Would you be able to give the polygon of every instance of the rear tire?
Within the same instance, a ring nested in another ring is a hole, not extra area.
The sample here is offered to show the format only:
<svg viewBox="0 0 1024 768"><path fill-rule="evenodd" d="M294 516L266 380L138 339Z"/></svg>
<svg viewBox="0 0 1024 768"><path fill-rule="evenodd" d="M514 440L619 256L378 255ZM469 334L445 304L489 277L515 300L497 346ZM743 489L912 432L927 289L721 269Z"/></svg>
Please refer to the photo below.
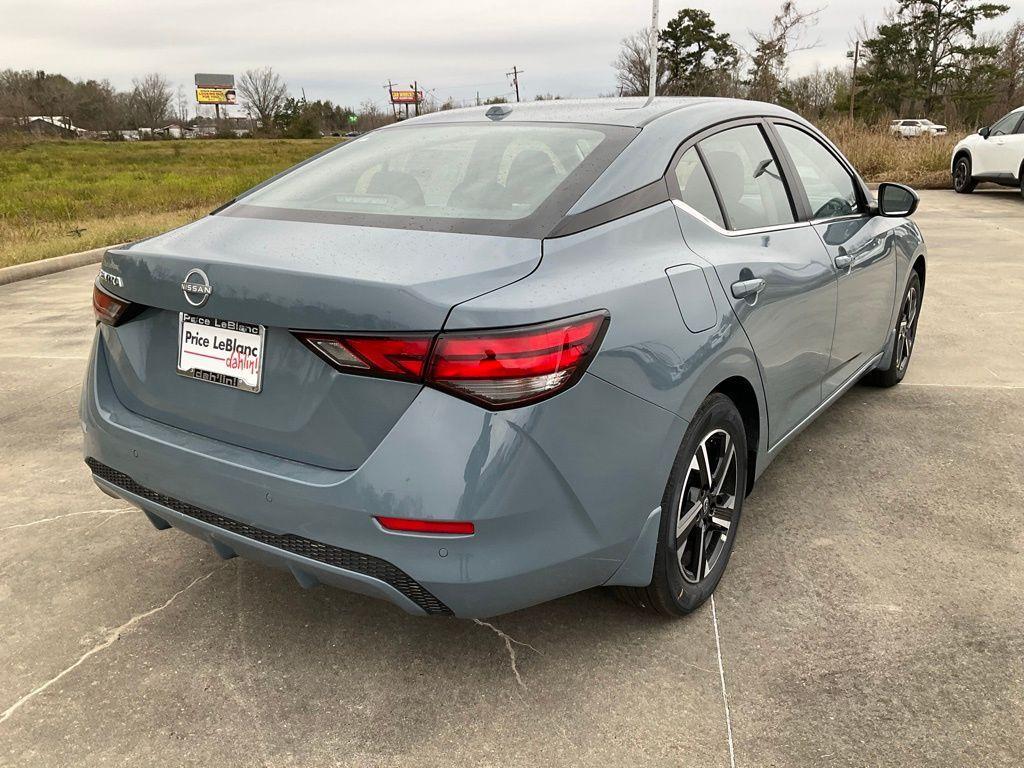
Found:
<svg viewBox="0 0 1024 768"><path fill-rule="evenodd" d="M661 523L652 579L646 587L617 587L617 593L623 601L635 607L672 617L682 616L695 610L709 598L721 580L733 548L746 492L747 462L746 434L741 416L731 398L715 392L703 402L686 431L663 495Z"/></svg>
<svg viewBox="0 0 1024 768"><path fill-rule="evenodd" d="M953 174L953 187L955 192L965 194L973 192L976 186L976 182L972 179L972 165L969 157L965 155L958 158L954 164Z"/></svg>
<svg viewBox="0 0 1024 768"><path fill-rule="evenodd" d="M916 336L923 292L919 273L914 270L902 300L894 331L895 335L894 348L887 368L872 371L864 377L864 383L886 388L899 384L903 379L909 366L910 359L916 344Z"/></svg>

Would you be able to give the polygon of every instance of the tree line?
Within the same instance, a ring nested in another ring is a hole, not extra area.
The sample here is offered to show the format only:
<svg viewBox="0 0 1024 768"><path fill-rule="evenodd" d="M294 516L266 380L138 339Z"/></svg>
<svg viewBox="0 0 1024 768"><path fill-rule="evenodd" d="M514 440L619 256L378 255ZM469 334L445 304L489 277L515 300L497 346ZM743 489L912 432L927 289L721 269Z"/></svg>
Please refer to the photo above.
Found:
<svg viewBox="0 0 1024 768"><path fill-rule="evenodd" d="M848 111L853 93L855 117L868 123L894 117L926 117L968 127L988 122L1024 102L1024 22L1017 21L1000 32L978 34L980 22L1003 17L1009 9L1005 4L983 0L899 0L876 25L851 32L861 47L855 83L851 66L822 69L798 77L789 76L788 65L794 52L815 46L807 39L822 9L802 11L793 0L785 0L766 31L752 32L746 48L718 29L709 13L698 9L681 9L658 34L657 94L742 97L782 104L808 117L819 119ZM624 37L615 66L620 95L646 95L648 91L650 44L649 29Z"/></svg>

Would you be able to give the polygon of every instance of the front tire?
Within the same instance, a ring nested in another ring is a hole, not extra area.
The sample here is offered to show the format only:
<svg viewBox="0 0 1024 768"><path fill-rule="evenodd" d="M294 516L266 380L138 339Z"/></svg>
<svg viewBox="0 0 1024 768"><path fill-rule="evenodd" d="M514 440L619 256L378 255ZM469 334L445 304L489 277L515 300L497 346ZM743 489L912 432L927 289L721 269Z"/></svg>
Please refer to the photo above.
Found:
<svg viewBox="0 0 1024 768"><path fill-rule="evenodd" d="M916 344L916 335L923 292L919 273L914 270L904 295L894 331L895 335L894 348L887 368L874 370L865 377L865 383L881 387L891 387L901 383L909 366L910 359Z"/></svg>
<svg viewBox="0 0 1024 768"><path fill-rule="evenodd" d="M954 164L953 175L953 187L955 192L962 194L967 194L974 191L976 184L972 177L972 165L969 157L965 155L958 158Z"/></svg>
<svg viewBox="0 0 1024 768"><path fill-rule="evenodd" d="M678 617L694 611L709 598L722 578L734 544L746 491L747 463L746 434L741 416L731 398L715 392L707 398L698 410L686 431L662 499L661 525L652 579L649 585L640 588L620 587L617 593L629 604L667 616Z"/></svg>

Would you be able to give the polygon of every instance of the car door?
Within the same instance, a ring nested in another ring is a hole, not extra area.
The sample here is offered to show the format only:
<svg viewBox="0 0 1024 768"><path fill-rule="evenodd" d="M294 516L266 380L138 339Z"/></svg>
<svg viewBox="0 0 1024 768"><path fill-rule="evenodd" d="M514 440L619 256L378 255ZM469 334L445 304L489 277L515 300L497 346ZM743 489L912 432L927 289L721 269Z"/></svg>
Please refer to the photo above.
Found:
<svg viewBox="0 0 1024 768"><path fill-rule="evenodd" d="M765 136L766 123L759 120L711 130L682 147L668 177L686 245L713 266L757 357L767 401L770 446L776 444L821 403L821 382L829 362L837 301L834 269L814 229L800 218L776 157Z"/></svg>
<svg viewBox="0 0 1024 768"><path fill-rule="evenodd" d="M835 270L838 288L838 302L834 335L829 362L822 384L823 397L827 397L862 368L883 348L891 323L892 310L895 299L896 264L893 220L871 215L863 187L840 157L817 137L799 125L776 120L773 125L783 150L794 170L798 189L806 201L809 218Z"/></svg>
<svg viewBox="0 0 1024 768"><path fill-rule="evenodd" d="M1013 131L996 137L993 142L996 147L996 163L998 168L994 173L1009 174L1019 182L1021 177L1020 173L1022 162L1024 162L1024 112L1015 112L1018 121Z"/></svg>
<svg viewBox="0 0 1024 768"><path fill-rule="evenodd" d="M1024 136L1016 133L1024 113L1018 112L1010 112L991 126L988 137L974 145L971 150L972 156L972 172L973 176L997 176L1003 174L1009 174L1016 178L1019 171L1020 157L1014 151L1020 141L1024 141Z"/></svg>

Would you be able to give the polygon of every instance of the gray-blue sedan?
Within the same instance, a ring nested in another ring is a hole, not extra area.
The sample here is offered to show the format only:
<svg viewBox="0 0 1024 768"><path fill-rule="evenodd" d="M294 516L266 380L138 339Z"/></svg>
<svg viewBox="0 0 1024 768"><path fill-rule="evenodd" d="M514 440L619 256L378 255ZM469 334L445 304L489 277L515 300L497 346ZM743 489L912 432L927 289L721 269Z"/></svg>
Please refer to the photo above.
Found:
<svg viewBox="0 0 1024 768"><path fill-rule="evenodd" d="M692 611L710 596L726 569L746 498L760 473L795 434L862 377L888 387L903 379L913 350L926 272L923 236L910 220L918 199L909 188L883 183L876 200L838 149L808 122L778 106L737 100L656 98L498 105L432 114L369 133L329 150L249 191L195 223L105 254L93 295L98 326L81 403L85 459L100 489L141 508L157 528L177 527L208 541L223 558L240 555L289 569L303 587L324 583L383 598L417 614L493 615L600 585L615 586L633 604L675 616Z"/></svg>

